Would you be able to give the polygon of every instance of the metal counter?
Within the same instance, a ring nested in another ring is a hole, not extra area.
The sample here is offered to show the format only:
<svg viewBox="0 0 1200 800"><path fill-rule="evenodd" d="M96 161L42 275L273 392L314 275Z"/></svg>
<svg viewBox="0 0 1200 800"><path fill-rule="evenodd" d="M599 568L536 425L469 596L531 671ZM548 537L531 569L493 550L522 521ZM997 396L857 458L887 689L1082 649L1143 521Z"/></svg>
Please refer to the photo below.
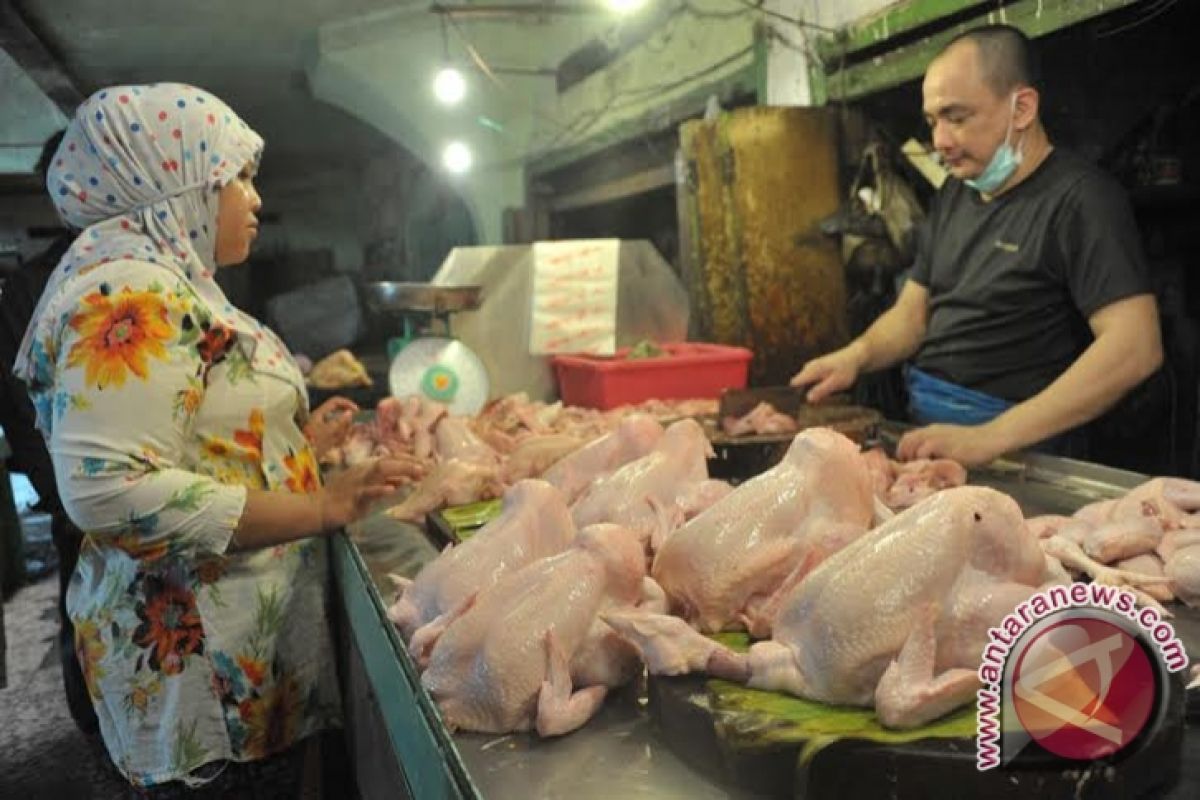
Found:
<svg viewBox="0 0 1200 800"><path fill-rule="evenodd" d="M333 556L344 638L342 672L348 719L348 735L363 798L396 798L399 789L416 798L485 798L492 800L569 797L573 800L608 800L612 798L691 798L695 800L721 800L751 796L717 786L682 762L661 739L655 737L648 715L643 711L644 693L631 686L610 695L601 713L581 729L565 737L543 740L533 734L491 735L446 733L436 708L420 686L416 670L394 627L383 614L394 592L387 573L412 576L437 553L420 528L374 516L334 541ZM385 735L404 782L397 784L396 769L381 769L378 760L388 755L380 745Z"/></svg>
<svg viewBox="0 0 1200 800"><path fill-rule="evenodd" d="M413 575L437 553L421 529L376 515L335 539L333 551L342 634L343 668L350 745L363 797L476 798L515 800L568 797L572 800L623 798L693 798L697 800L753 797L739 788L718 785L682 761L656 733L645 710L644 692L635 685L610 695L601 713L573 734L544 741L533 734L486 735L446 732L437 709L420 686L415 667L384 611L395 592L386 574ZM1134 473L1052 457L1031 454L972 473L970 482L999 488L1017 499L1028 514L1067 513L1090 501L1117 496L1146 478ZM1190 797L1200 782L1200 731L1190 727L1186 738L1183 778L1170 797ZM1192 659L1200 658L1200 615L1180 607L1174 624Z"/></svg>

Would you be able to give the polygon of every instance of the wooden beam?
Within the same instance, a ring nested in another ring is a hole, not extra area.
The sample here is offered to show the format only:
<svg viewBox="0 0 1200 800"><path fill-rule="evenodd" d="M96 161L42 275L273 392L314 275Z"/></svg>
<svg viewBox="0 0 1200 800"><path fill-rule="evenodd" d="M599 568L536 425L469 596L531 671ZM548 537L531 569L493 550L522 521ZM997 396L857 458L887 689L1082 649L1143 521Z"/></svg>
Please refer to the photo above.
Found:
<svg viewBox="0 0 1200 800"><path fill-rule="evenodd" d="M75 82L65 70L60 60L47 48L12 2L2 2L0 6L0 45L29 76L39 88L68 118L72 117L77 107L84 99Z"/></svg>
<svg viewBox="0 0 1200 800"><path fill-rule="evenodd" d="M665 164L567 194L553 197L548 202L549 209L554 212L562 212L618 200L675 185L674 164Z"/></svg>

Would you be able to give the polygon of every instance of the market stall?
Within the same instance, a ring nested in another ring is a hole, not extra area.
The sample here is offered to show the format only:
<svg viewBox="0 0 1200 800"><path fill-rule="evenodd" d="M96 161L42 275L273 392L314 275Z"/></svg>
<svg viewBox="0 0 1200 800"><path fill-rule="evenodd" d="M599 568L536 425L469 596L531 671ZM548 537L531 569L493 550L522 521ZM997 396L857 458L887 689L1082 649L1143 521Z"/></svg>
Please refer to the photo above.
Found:
<svg viewBox="0 0 1200 800"><path fill-rule="evenodd" d="M388 573L412 576L437 553L437 541L423 529L376 515L335 540L334 558L344 640L344 675L351 742L363 797L394 796L401 785L413 797L637 797L876 796L890 786L893 796L929 796L951 784L985 796L1021 796L1075 786L1082 796L1193 796L1200 786L1200 734L1185 722L1182 684L1173 687L1172 703L1159 740L1123 765L1033 772L976 773L973 738L930 728L930 740L915 731L909 742L881 743L868 736L832 736L817 749L798 756L813 732L769 720L769 710L752 719L723 711L709 681L702 677L641 680L609 696L600 713L576 732L545 740L531 733L492 735L448 732L434 703L419 683L417 667L385 612L396 591ZM1145 477L1107 467L1032 454L973 471L970 482L995 487L1017 499L1026 515L1068 513L1088 503L1122 495ZM1175 629L1192 657L1200 656L1200 615L1181 604L1172 604Z"/></svg>

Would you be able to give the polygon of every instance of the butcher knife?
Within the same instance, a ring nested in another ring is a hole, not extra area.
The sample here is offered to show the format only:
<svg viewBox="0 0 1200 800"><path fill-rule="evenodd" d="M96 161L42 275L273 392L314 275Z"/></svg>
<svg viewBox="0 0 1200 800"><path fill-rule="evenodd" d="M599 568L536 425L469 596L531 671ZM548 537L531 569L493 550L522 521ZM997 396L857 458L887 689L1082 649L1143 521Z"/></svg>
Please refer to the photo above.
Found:
<svg viewBox="0 0 1200 800"><path fill-rule="evenodd" d="M810 387L799 388L785 385L725 390L720 397L718 411L718 419L724 419L728 417L742 417L754 409L759 403L767 402L780 413L794 417L798 415L801 408L807 405L806 395ZM825 400L821 405L843 405L849 400L845 395L833 395Z"/></svg>

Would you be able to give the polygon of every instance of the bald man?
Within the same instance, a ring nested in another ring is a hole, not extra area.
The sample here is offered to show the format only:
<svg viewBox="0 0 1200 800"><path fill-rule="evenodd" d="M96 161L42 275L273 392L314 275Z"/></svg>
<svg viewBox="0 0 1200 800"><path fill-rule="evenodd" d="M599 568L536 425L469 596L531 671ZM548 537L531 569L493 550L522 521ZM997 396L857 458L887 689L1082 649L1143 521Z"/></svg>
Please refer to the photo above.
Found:
<svg viewBox="0 0 1200 800"><path fill-rule="evenodd" d="M906 434L897 447L900 458L949 457L971 466L985 463L1004 453L1030 447L1084 458L1079 428L1106 411L1159 368L1162 358L1158 313L1129 204L1119 184L1084 159L1054 147L1040 121L1038 79L1027 37L1014 27L987 25L954 39L929 65L923 84L923 109L937 151L951 176L939 191L920 235L916 260L894 306L847 347L806 363L791 383L808 387L812 403L852 385L859 375L912 359L906 371L912 419L923 426Z"/></svg>

